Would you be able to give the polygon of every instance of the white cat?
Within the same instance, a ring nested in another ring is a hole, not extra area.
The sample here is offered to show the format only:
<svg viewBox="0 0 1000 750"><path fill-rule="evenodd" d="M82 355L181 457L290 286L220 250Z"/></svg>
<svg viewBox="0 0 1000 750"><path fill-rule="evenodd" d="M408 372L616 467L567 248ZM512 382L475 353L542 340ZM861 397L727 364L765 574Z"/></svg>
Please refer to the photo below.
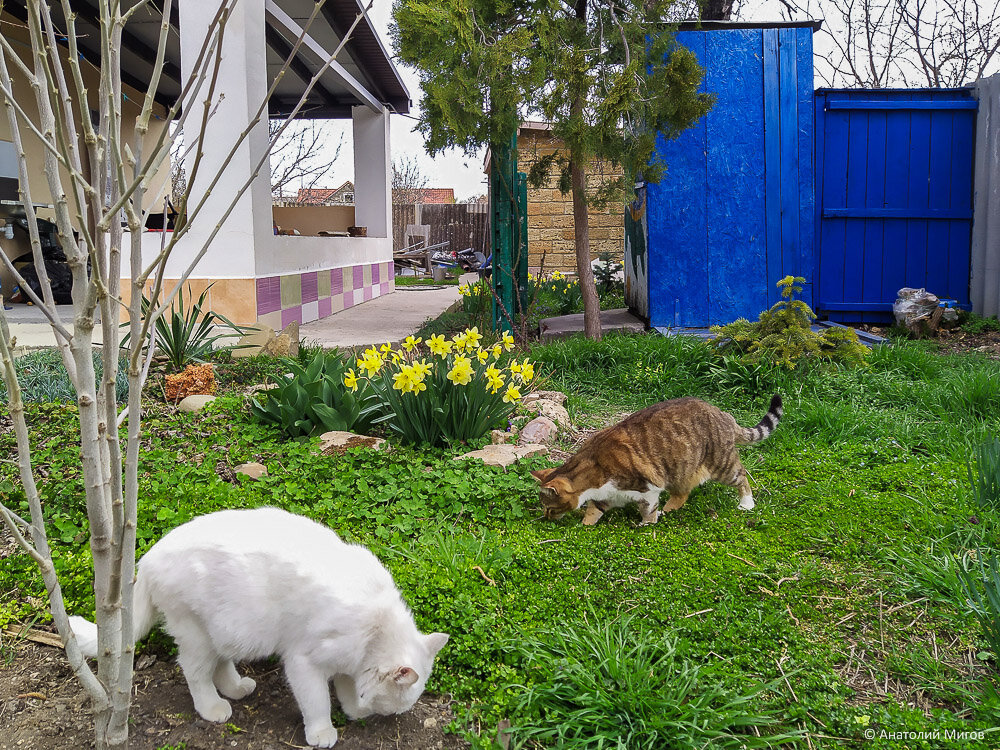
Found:
<svg viewBox="0 0 1000 750"><path fill-rule="evenodd" d="M344 713L353 720L375 713L385 715L406 712L422 693L437 653L450 637L443 633L421 634L386 569L368 549L343 542L332 530L310 520L272 507L252 510L227 510L198 517L166 534L139 561L134 593L135 638L139 640L160 620L178 645L178 658L199 716L211 722L226 722L232 714L231 705L218 694L238 700L252 693L256 682L237 673L234 662L279 655L304 720L306 740L312 746L333 747L339 735L331 720L330 678ZM86 656L97 653L97 627L81 617L71 617L71 625Z"/></svg>

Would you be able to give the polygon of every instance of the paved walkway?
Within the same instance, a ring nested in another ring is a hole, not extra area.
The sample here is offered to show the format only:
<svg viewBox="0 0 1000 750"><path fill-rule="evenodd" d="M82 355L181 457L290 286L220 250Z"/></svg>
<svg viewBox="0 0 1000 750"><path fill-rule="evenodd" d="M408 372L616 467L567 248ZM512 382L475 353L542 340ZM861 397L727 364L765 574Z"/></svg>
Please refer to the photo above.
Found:
<svg viewBox="0 0 1000 750"><path fill-rule="evenodd" d="M436 287L397 286L394 293L380 297L319 320L304 324L300 328L300 338L311 344L317 344L325 348L364 347L389 342L397 344L420 329L427 320L437 317L460 299L457 285Z"/></svg>
<svg viewBox="0 0 1000 750"><path fill-rule="evenodd" d="M420 329L427 320L437 317L460 299L457 285L437 287L415 286L397 287L395 292L352 307L323 319L300 326L300 337L312 344L318 344L325 348L340 348L364 346L388 342L399 343ZM55 346L55 336L38 307L15 303L6 313L11 334L16 338L16 351L21 352ZM68 327L72 327L72 306L59 306L59 317ZM95 330L95 344L101 341L99 325ZM463 280L476 280L474 274Z"/></svg>

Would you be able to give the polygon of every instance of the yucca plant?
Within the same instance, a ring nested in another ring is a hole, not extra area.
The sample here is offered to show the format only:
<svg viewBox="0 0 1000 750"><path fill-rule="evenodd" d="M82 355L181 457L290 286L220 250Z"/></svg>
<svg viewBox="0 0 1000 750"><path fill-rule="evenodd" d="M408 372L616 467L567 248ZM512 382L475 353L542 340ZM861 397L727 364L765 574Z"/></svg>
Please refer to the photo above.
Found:
<svg viewBox="0 0 1000 750"><path fill-rule="evenodd" d="M316 349L304 363L291 358L284 360L289 373L271 376L271 382L275 387L254 395L250 400L250 412L260 423L277 425L289 437L309 436L328 431L367 431L385 411L374 392L366 383L360 383L353 389L344 385L348 370L346 362L339 354Z"/></svg>
<svg viewBox="0 0 1000 750"><path fill-rule="evenodd" d="M216 342L222 339L244 334L245 330L224 316L207 308L207 297L212 285L210 284L190 307L186 306L183 288L179 290L174 304L155 320L153 341L155 348L166 360L170 368L178 371L193 363L204 363L216 347ZM153 309L153 302L144 295L141 301L142 316L147 317ZM122 339L122 347L127 347L130 334L126 334Z"/></svg>

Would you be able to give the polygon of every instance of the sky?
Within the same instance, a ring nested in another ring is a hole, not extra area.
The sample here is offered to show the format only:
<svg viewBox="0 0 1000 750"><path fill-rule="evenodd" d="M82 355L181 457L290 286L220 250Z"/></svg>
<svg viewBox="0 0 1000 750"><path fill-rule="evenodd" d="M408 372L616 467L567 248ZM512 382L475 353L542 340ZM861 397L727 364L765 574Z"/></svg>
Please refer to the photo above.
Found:
<svg viewBox="0 0 1000 750"><path fill-rule="evenodd" d="M391 147L393 159L406 158L416 159L422 172L428 179L427 188L454 188L457 201L485 194L487 190L483 165L484 152L468 158L459 150L452 150L432 158L425 152L423 135L415 129L417 122L410 117L394 115L390 118ZM340 134L344 133L341 151L329 177L316 186L337 187L347 180L353 180L353 152L348 121L331 121L328 128L331 135L330 142L336 144ZM388 31L391 22L392 0L375 0L370 15L372 23L387 49L394 55ZM410 116L416 116L419 112L420 87L417 72L393 58L394 63L410 93L411 103Z"/></svg>

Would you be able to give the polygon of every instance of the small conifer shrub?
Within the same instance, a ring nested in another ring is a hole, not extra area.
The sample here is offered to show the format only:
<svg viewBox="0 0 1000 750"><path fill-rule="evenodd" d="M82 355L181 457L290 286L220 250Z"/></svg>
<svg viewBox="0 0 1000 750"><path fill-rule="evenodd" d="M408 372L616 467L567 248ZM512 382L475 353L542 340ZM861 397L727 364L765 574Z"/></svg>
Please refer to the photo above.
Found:
<svg viewBox="0 0 1000 750"><path fill-rule="evenodd" d="M792 370L803 361L822 361L854 366L867 364L868 349L861 343L853 329L836 327L817 332L812 330L811 323L817 317L807 303L795 297L802 289L803 278L788 275L776 283L782 290L782 299L760 315L755 323L742 318L724 326L713 326L711 330L717 337L711 342L718 352L738 354L747 361L769 360Z"/></svg>

